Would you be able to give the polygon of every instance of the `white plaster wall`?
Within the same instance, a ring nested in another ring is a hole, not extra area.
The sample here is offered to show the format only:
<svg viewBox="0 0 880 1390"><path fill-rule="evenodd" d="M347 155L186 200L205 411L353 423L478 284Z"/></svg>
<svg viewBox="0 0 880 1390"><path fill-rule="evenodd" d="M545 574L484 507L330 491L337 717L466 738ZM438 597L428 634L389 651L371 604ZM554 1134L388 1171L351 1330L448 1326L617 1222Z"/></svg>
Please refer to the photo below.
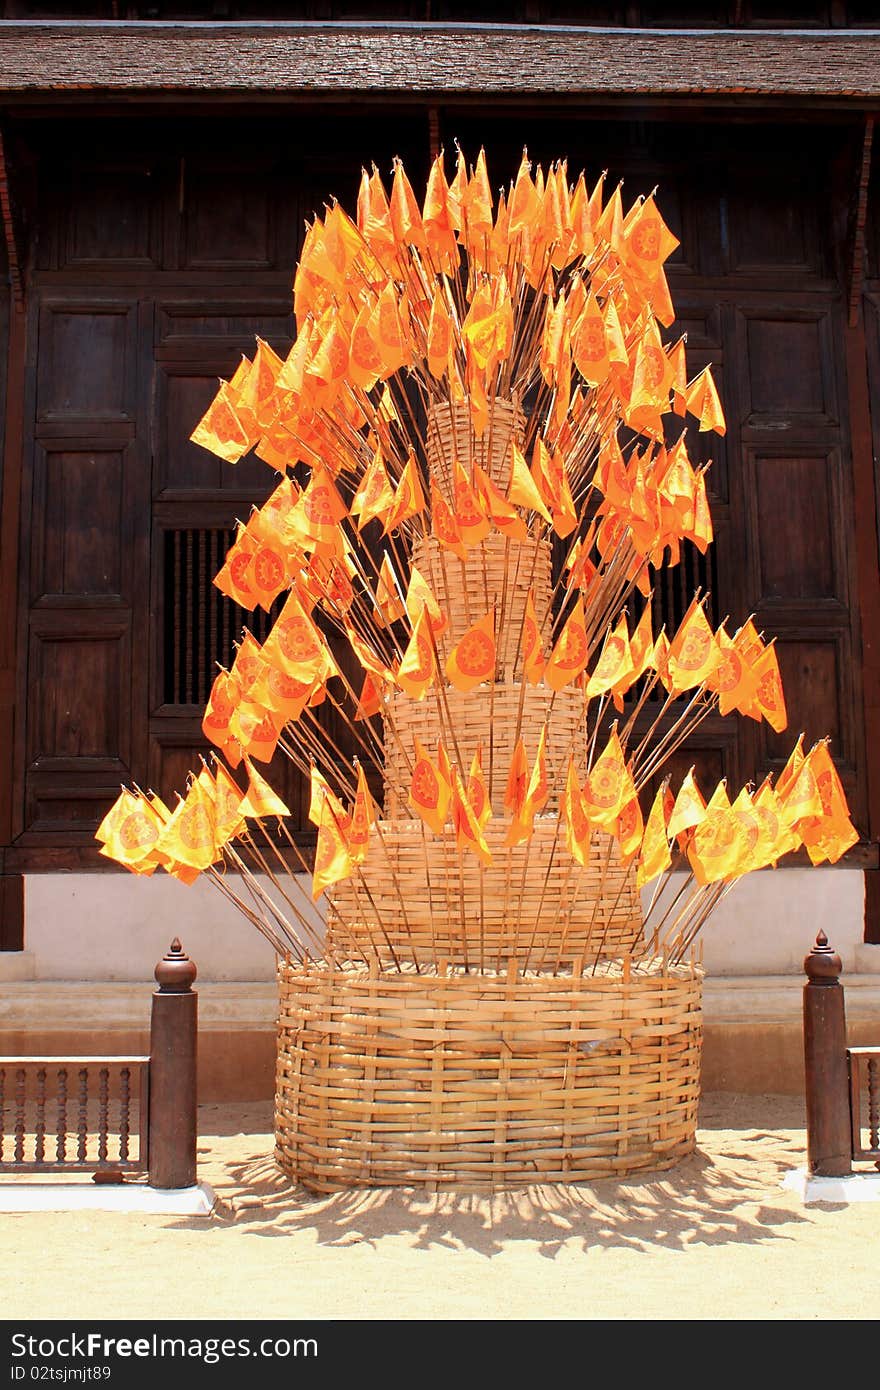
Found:
<svg viewBox="0 0 880 1390"><path fill-rule="evenodd" d="M148 879L118 874L44 874L25 877L25 946L33 956L36 979L148 981L174 935L180 935L184 948L197 963L201 981L265 981L274 979L274 952L256 930L203 878L189 888L160 873ZM702 930L704 964L710 974L724 976L802 974L802 961L822 927L850 973L866 969L863 959L864 876L862 870L806 868L756 872L736 884ZM682 876L674 875L666 896L668 901L679 888ZM319 910L314 910L315 930L324 931ZM642 892L646 908L654 886ZM308 894L311 881L298 876Z"/></svg>
<svg viewBox="0 0 880 1390"><path fill-rule="evenodd" d="M200 877L192 886L182 885L162 872L146 879L120 874L42 874L25 876L25 946L33 956L36 979L152 981L155 964L177 934L185 950L196 963L201 981L257 981L274 980L275 955L268 943L208 880ZM313 910L314 927L323 935L323 924L319 911ZM297 876L310 898L311 879ZM306 900L291 893L301 910L306 909Z"/></svg>
<svg viewBox="0 0 880 1390"><path fill-rule="evenodd" d="M864 874L860 869L802 868L753 872L736 883L709 918L698 939L703 941L703 963L709 974L727 976L803 974L803 957L809 952L821 928L842 959L844 970L853 973L858 967L857 951L864 937ZM682 884L683 875L673 874L662 898L669 904ZM653 891L653 883L642 891L643 908L647 910ZM656 906L651 921L658 921Z"/></svg>

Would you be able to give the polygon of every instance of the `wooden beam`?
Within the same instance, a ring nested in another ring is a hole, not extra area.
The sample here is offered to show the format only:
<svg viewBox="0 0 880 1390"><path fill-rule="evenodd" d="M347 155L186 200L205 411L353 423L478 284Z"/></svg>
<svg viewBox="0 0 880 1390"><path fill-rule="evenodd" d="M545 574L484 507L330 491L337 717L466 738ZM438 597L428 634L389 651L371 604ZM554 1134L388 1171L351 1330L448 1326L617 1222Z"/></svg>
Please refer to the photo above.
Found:
<svg viewBox="0 0 880 1390"><path fill-rule="evenodd" d="M54 100L111 92L159 95L192 91L242 94L363 92L512 94L653 95L726 94L734 100L752 95L787 96L809 101L842 97L880 99L880 30L688 30L522 25L362 22L277 22L234 24L81 21L0 21L0 92L6 101L51 91Z"/></svg>
<svg viewBox="0 0 880 1390"><path fill-rule="evenodd" d="M852 220L849 284L848 319L849 327L854 328L858 324L864 277L865 237L874 125L874 117L870 114L865 120L859 176Z"/></svg>

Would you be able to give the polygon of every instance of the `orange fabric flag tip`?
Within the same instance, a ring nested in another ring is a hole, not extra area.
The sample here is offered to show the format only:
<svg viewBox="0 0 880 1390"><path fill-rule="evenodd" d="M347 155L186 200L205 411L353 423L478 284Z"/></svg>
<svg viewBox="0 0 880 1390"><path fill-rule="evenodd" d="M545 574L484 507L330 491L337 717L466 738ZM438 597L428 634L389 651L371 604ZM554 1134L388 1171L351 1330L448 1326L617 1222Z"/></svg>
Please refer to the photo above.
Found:
<svg viewBox="0 0 880 1390"><path fill-rule="evenodd" d="M441 834L448 818L452 800L452 788L450 782L424 748L419 739L415 737L415 758L410 786L409 801L415 811L434 834Z"/></svg>
<svg viewBox="0 0 880 1390"><path fill-rule="evenodd" d="M546 663L542 648L540 629L534 603L533 593L530 588L527 596L524 615L521 645L524 673L529 683L536 686L543 679Z"/></svg>
<svg viewBox="0 0 880 1390"><path fill-rule="evenodd" d="M754 704L776 733L784 731L787 726L787 713L775 645L771 644L764 651L751 668L751 675L756 683Z"/></svg>
<svg viewBox="0 0 880 1390"><path fill-rule="evenodd" d="M570 754L560 809L565 828L566 844L569 853L574 860L584 868L589 863L591 840L591 827L585 811L583 796L578 775L573 756Z"/></svg>
<svg viewBox="0 0 880 1390"><path fill-rule="evenodd" d="M396 680L399 687L412 698L419 700L423 699L436 678L437 668L427 611L423 608L420 612L413 627L410 639L397 672Z"/></svg>
<svg viewBox="0 0 880 1390"><path fill-rule="evenodd" d="M622 866L627 866L637 855L641 847L644 830L644 824L639 799L634 796L623 808L614 825L612 832L619 846Z"/></svg>
<svg viewBox="0 0 880 1390"><path fill-rule="evenodd" d="M96 832L96 837L102 845L100 853L122 864L131 871L149 876L158 865L156 851L164 820L155 807L141 795L123 789Z"/></svg>
<svg viewBox="0 0 880 1390"><path fill-rule="evenodd" d="M705 479L705 468L696 475L694 482L694 516L692 529L685 532L693 541L701 553L705 553L714 536L714 532L707 495Z"/></svg>
<svg viewBox="0 0 880 1390"><path fill-rule="evenodd" d="M694 778L694 769L691 768L682 783L669 816L667 832L670 839L684 835L703 821L707 812L705 802Z"/></svg>
<svg viewBox="0 0 880 1390"><path fill-rule="evenodd" d="M320 815L313 872L312 895L315 901L330 886L352 875L354 865L348 846L345 828L329 799L322 803Z"/></svg>
<svg viewBox="0 0 880 1390"><path fill-rule="evenodd" d="M453 769L452 778L452 812L458 850L467 850L475 855L483 865L488 866L492 864L492 856L457 769Z"/></svg>
<svg viewBox="0 0 880 1390"><path fill-rule="evenodd" d="M346 831L348 851L353 864L359 865L365 862L369 850L370 832L375 819L375 808L362 765L358 763L356 792L349 824Z"/></svg>
<svg viewBox="0 0 880 1390"><path fill-rule="evenodd" d="M506 785L504 801L505 811L513 817L519 816L525 803L530 774L523 740L521 736L517 741L511 761Z"/></svg>
<svg viewBox="0 0 880 1390"><path fill-rule="evenodd" d="M524 520L512 505L508 502L483 469L475 462L474 475L478 497L491 523L503 534L515 541L524 542L528 537L528 530Z"/></svg>
<svg viewBox="0 0 880 1390"><path fill-rule="evenodd" d="M490 611L467 631L449 654L445 667L446 675L455 688L463 692L469 691L482 682L493 680L495 675L496 649L494 626L494 611Z"/></svg>
<svg viewBox="0 0 880 1390"><path fill-rule="evenodd" d="M636 795L634 781L626 763L615 725L605 748L590 770L583 788L585 810L591 822L610 830L625 807Z"/></svg>
<svg viewBox="0 0 880 1390"><path fill-rule="evenodd" d="M386 535L406 521L425 510L426 501L415 456L410 454L402 472L394 497L394 501L385 518L384 533Z"/></svg>
<svg viewBox="0 0 880 1390"><path fill-rule="evenodd" d="M800 846L800 837L786 824L781 805L768 777L752 798L752 807L759 823L760 832L755 854L760 860L760 866L771 865L775 868L778 858Z"/></svg>
<svg viewBox="0 0 880 1390"><path fill-rule="evenodd" d="M411 623L414 623L422 609L426 610L430 624L431 631L435 638L443 634L448 626L448 618L442 609L430 585L415 565L412 563L405 601L405 607Z"/></svg>
<svg viewBox="0 0 880 1390"><path fill-rule="evenodd" d="M329 803L332 808L335 818L344 829L348 823L348 816L345 812L341 802L317 767L313 764L310 769L310 801L308 811L308 820L317 827L321 822L325 801Z"/></svg>
<svg viewBox="0 0 880 1390"><path fill-rule="evenodd" d="M668 777L659 788L654 798L644 830L636 877L637 887L641 888L664 872L672 865L667 826L671 808Z"/></svg>
<svg viewBox="0 0 880 1390"><path fill-rule="evenodd" d="M723 411L710 368L706 367L689 385L686 392L686 404L688 412L699 418L699 431L713 431L721 435L726 434L726 426Z"/></svg>
<svg viewBox="0 0 880 1390"><path fill-rule="evenodd" d="M492 816L492 810L482 766L482 749L479 743L473 757L466 787L467 796L476 819L482 831Z"/></svg>
<svg viewBox="0 0 880 1390"><path fill-rule="evenodd" d="M465 547L470 548L480 543L489 533L491 529L489 520L477 494L457 460L453 466L455 508L454 517L456 526L461 540Z"/></svg>
<svg viewBox="0 0 880 1390"><path fill-rule="evenodd" d="M305 684L325 679L335 671L335 665L320 634L296 594L291 593L264 644L263 653L265 660L278 667L288 675Z"/></svg>
<svg viewBox="0 0 880 1390"><path fill-rule="evenodd" d="M431 486L431 531L436 540L463 560L467 559L467 551L458 528L454 514L432 479Z"/></svg>
<svg viewBox="0 0 880 1390"><path fill-rule="evenodd" d="M823 817L823 805L814 769L814 760L815 748L802 761L796 776L784 792L779 794L784 814L789 825L800 827L801 822Z"/></svg>
<svg viewBox="0 0 880 1390"><path fill-rule="evenodd" d="M356 722L370 719L380 714L383 707L380 687L378 687L372 675L368 671L364 677L354 716Z"/></svg>
<svg viewBox="0 0 880 1390"><path fill-rule="evenodd" d="M573 326L571 334L571 347L573 359L578 371L590 386L600 386L607 380L612 365L604 315L591 289L579 318Z"/></svg>
<svg viewBox="0 0 880 1390"><path fill-rule="evenodd" d="M752 670L722 626L716 634L716 643L720 656L720 663L707 680L706 684L708 689L718 694L720 712L724 717L736 708L745 714L753 705L757 688L757 681Z"/></svg>
<svg viewBox="0 0 880 1390"><path fill-rule="evenodd" d="M586 667L589 656L583 600L580 594L545 666L544 678L554 691L559 691L567 684L576 679Z"/></svg>
<svg viewBox="0 0 880 1390"><path fill-rule="evenodd" d="M250 436L245 429L232 401L226 383L222 383L208 410L191 434L189 439L227 462L236 463L257 441L257 434Z"/></svg>
<svg viewBox="0 0 880 1390"><path fill-rule="evenodd" d="M652 193L641 205L627 227L624 237L623 250L627 265L650 283L656 280L664 262L680 243L666 226L656 207Z"/></svg>
<svg viewBox="0 0 880 1390"><path fill-rule="evenodd" d="M804 760L803 746L804 736L803 731L799 736L785 765L777 780L775 791L777 797L783 801L796 779Z"/></svg>
<svg viewBox="0 0 880 1390"><path fill-rule="evenodd" d="M359 531L372 520L384 518L394 505L394 494L381 451L378 447L364 473L351 505L351 513L358 518L357 527Z"/></svg>
<svg viewBox="0 0 880 1390"><path fill-rule="evenodd" d="M694 598L678 631L670 644L668 665L672 693L679 693L696 687L708 681L720 663L721 657L712 631L700 602Z"/></svg>
<svg viewBox="0 0 880 1390"><path fill-rule="evenodd" d="M386 550L383 557L377 580L375 598L383 619L388 624L395 622L407 612L407 606L400 594L400 587L391 561Z"/></svg>
<svg viewBox="0 0 880 1390"><path fill-rule="evenodd" d="M688 857L697 880L702 885L736 878L746 871L748 862L747 839L736 815L729 806L712 810L708 806L706 817L696 829L687 849Z"/></svg>
<svg viewBox="0 0 880 1390"><path fill-rule="evenodd" d="M242 807L245 796L223 763L217 762L215 769L215 830L218 846L223 846L233 839L246 828Z"/></svg>
<svg viewBox="0 0 880 1390"><path fill-rule="evenodd" d="M510 503L521 506L540 515L546 522L551 523L552 517L532 476L525 459L517 446L512 444L511 477L507 497Z"/></svg>
<svg viewBox="0 0 880 1390"><path fill-rule="evenodd" d="M283 717L256 704L243 702L236 710L230 722L230 732L238 741L243 752L264 762L270 762L274 756L283 726ZM229 757L228 745L224 745L224 754Z"/></svg>
<svg viewBox="0 0 880 1390"><path fill-rule="evenodd" d="M202 722L202 731L209 740L216 745L222 747L228 736L229 720L241 696L240 682L222 669L214 680L208 700Z"/></svg>
<svg viewBox="0 0 880 1390"><path fill-rule="evenodd" d="M245 764L248 776L248 790L240 804L239 811L241 815L250 818L263 818L269 816L284 818L289 817L290 811L253 765L249 757L245 756Z"/></svg>
<svg viewBox="0 0 880 1390"><path fill-rule="evenodd" d="M451 315L442 290L438 287L433 297L428 325L426 358L429 370L437 380L441 380L448 369L449 355L453 345L453 328Z"/></svg>
<svg viewBox="0 0 880 1390"><path fill-rule="evenodd" d="M598 662L587 683L586 690L589 699L615 689L623 694L634 678L635 666L632 656L625 613L621 615L614 629L608 628Z"/></svg>
<svg viewBox="0 0 880 1390"><path fill-rule="evenodd" d="M201 871L210 867L220 856L215 834L215 815L213 801L198 780L193 780L185 798L181 800L160 834L156 847L170 859Z"/></svg>
<svg viewBox="0 0 880 1390"><path fill-rule="evenodd" d="M841 781L829 752L827 742L823 741L816 745L809 756L822 807L822 814L814 820L800 820L798 830L813 864L827 862L836 863L846 851L858 842L859 834L851 822L847 802Z"/></svg>

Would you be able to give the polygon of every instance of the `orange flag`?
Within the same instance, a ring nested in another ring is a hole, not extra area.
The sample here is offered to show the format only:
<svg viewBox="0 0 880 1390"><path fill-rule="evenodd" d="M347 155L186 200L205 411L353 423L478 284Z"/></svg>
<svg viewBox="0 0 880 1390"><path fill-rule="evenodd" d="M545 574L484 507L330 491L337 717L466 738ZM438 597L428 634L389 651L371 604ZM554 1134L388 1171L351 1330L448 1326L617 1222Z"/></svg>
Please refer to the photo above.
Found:
<svg viewBox="0 0 880 1390"><path fill-rule="evenodd" d="M625 614L622 613L614 630L609 627L598 662L588 681L586 689L588 698L592 698L607 692L616 687L629 688L623 683L634 678L635 667L632 656Z"/></svg>
<svg viewBox="0 0 880 1390"><path fill-rule="evenodd" d="M540 736L538 748L521 809L514 815L505 840L505 845L510 846L530 838L533 832L534 816L544 809L549 798L549 788L546 761L546 748L547 726L545 722Z"/></svg>
<svg viewBox="0 0 880 1390"><path fill-rule="evenodd" d="M726 427L723 411L710 368L706 367L689 386L686 392L686 405L689 412L699 418L699 431L713 431L721 435L725 435Z"/></svg>
<svg viewBox="0 0 880 1390"><path fill-rule="evenodd" d="M496 658L496 649L494 627L494 609L467 631L449 654L445 668L448 679L460 691L467 692L480 683L494 679Z"/></svg>
<svg viewBox="0 0 880 1390"><path fill-rule="evenodd" d="M492 863L492 856L457 769L453 769L452 790L452 814L458 848L470 850L486 867Z"/></svg>
<svg viewBox="0 0 880 1390"><path fill-rule="evenodd" d="M241 816L261 819L268 816L287 817L291 814L287 807L253 765L250 759L246 756L245 763L248 775L248 790L239 805L238 810Z"/></svg>
<svg viewBox="0 0 880 1390"><path fill-rule="evenodd" d="M657 791L645 826L636 878L638 888L651 881L668 868L671 862L667 825L672 807L672 800L667 778Z"/></svg>
<svg viewBox="0 0 880 1390"><path fill-rule="evenodd" d="M410 453L401 475L392 505L385 518L384 533L386 535L403 522L424 511L426 503L415 455Z"/></svg>
<svg viewBox="0 0 880 1390"><path fill-rule="evenodd" d="M517 446L513 443L511 477L507 497L510 503L522 506L528 510L536 512L548 523L552 522L552 517L530 472L525 459Z"/></svg>
<svg viewBox="0 0 880 1390"><path fill-rule="evenodd" d="M378 447L364 474L351 505L351 514L358 517L357 526L359 532L371 520L384 517L389 513L394 503L394 494L381 451Z"/></svg>
<svg viewBox="0 0 880 1390"><path fill-rule="evenodd" d="M632 774L627 767L615 724L605 748L590 770L583 789L585 810L591 823L610 829L625 808L636 795Z"/></svg>
<svg viewBox="0 0 880 1390"><path fill-rule="evenodd" d="M157 841L156 848L173 860L198 870L205 870L220 857L215 834L215 815L213 801L196 778L191 784L185 798L181 800L162 830Z"/></svg>
<svg viewBox="0 0 880 1390"><path fill-rule="evenodd" d="M786 854L798 848L801 842L800 837L787 823L779 796L770 784L768 777L755 795L753 805L761 826L761 844L766 846L766 861L775 867L777 860Z"/></svg>
<svg viewBox="0 0 880 1390"><path fill-rule="evenodd" d="M409 642L400 664L396 677L398 686L413 698L419 700L423 699L436 678L437 670L433 643L430 633L427 610L422 608L414 624Z"/></svg>
<svg viewBox="0 0 880 1390"><path fill-rule="evenodd" d="M585 669L588 658L588 649L583 600L580 594L546 664L544 678L554 691L559 691L568 683L573 680Z"/></svg>
<svg viewBox="0 0 880 1390"><path fill-rule="evenodd" d="M321 636L297 595L291 593L263 646L263 655L266 660L297 680L309 684L326 678L335 671L335 664Z"/></svg>
<svg viewBox="0 0 880 1390"><path fill-rule="evenodd" d="M448 368L450 351L453 343L452 330L452 319L442 290L438 287L434 293L428 326L426 358L429 370L436 379L441 379Z"/></svg>
<svg viewBox="0 0 880 1390"><path fill-rule="evenodd" d="M375 810L362 765L358 764L357 786L355 798L347 831L347 847L352 864L359 865L365 861L369 847L370 831L375 819Z"/></svg>
<svg viewBox="0 0 880 1390"><path fill-rule="evenodd" d="M416 737L415 742L415 761L410 786L410 804L433 833L441 834L448 817L452 800L452 786Z"/></svg>
<svg viewBox="0 0 880 1390"><path fill-rule="evenodd" d="M431 530L434 537L444 546L449 549L461 559L466 561L467 553L453 512L432 480L431 485Z"/></svg>
<svg viewBox="0 0 880 1390"><path fill-rule="evenodd" d="M478 744L473 757L466 788L467 796L479 826L482 831L492 816L492 809L484 777L482 765L482 747Z"/></svg>
<svg viewBox="0 0 880 1390"><path fill-rule="evenodd" d="M657 278L663 263L679 244L679 240L669 231L659 213L652 194L641 205L636 215L629 224L624 235L624 254L627 265L637 272L645 279L654 282Z"/></svg>
<svg viewBox="0 0 880 1390"><path fill-rule="evenodd" d="M440 636L448 628L448 618L440 606L432 589L417 567L412 564L405 602L406 611L413 624L422 608L427 611L431 630L435 637Z"/></svg>
<svg viewBox="0 0 880 1390"><path fill-rule="evenodd" d="M324 892L327 887L350 876L353 871L354 865L348 846L345 829L328 797L322 801L318 824L318 832L313 873L312 895L315 900Z"/></svg>
<svg viewBox="0 0 880 1390"><path fill-rule="evenodd" d="M719 695L719 712L725 717L735 708L746 714L753 705L757 688L757 681L752 670L722 625L716 635L716 642L720 655L720 663L707 680L707 688Z"/></svg>
<svg viewBox="0 0 880 1390"><path fill-rule="evenodd" d="M756 682L754 702L760 712L776 732L782 732L787 726L787 714L775 645L771 643L752 666L750 674Z"/></svg>
<svg viewBox="0 0 880 1390"><path fill-rule="evenodd" d="M626 866L634 859L641 846L644 829L644 824L640 805L637 795L625 804L615 822L612 832L619 845L622 865Z"/></svg>
<svg viewBox="0 0 880 1390"><path fill-rule="evenodd" d="M748 841L737 815L731 808L723 780L707 804L705 817L696 828L688 846L688 857L698 882L704 884L737 877L746 871L748 863Z"/></svg>
<svg viewBox="0 0 880 1390"><path fill-rule="evenodd" d="M142 796L123 789L97 830L96 837L101 843L100 853L123 864L132 871L150 876L157 866L155 851L163 825L163 819L155 808Z"/></svg>
<svg viewBox="0 0 880 1390"><path fill-rule="evenodd" d="M712 630L706 618L702 605L694 598L670 646L668 664L670 679L670 689L676 694L693 688L707 681L720 664L720 656Z"/></svg>
<svg viewBox="0 0 880 1390"><path fill-rule="evenodd" d="M474 472L477 494L491 523L503 534L514 540L522 542L528 538L528 530L525 522L512 504L506 500L504 496L481 467L475 463Z"/></svg>
<svg viewBox="0 0 880 1390"><path fill-rule="evenodd" d="M573 756L570 755L563 794L561 799L560 810L565 825L566 843L570 855L582 866L586 866L589 861L591 838L591 827L584 808L583 796Z"/></svg>
<svg viewBox="0 0 880 1390"><path fill-rule="evenodd" d="M681 836L701 823L705 819L706 811L705 802L694 778L694 769L690 768L680 788L671 811L667 828L667 832L670 838Z"/></svg>
<svg viewBox="0 0 880 1390"><path fill-rule="evenodd" d="M222 383L207 412L199 422L190 436L191 441L205 448L227 462L237 463L256 441L256 433L252 438L246 431L237 413L226 384Z"/></svg>
<svg viewBox="0 0 880 1390"><path fill-rule="evenodd" d="M490 523L475 491L461 466L455 461L453 467L455 506L454 518L462 543L469 548L476 545L488 535L491 529Z"/></svg>
<svg viewBox="0 0 880 1390"><path fill-rule="evenodd" d="M399 585L387 550L384 554L377 579L375 597L382 616L387 624L391 624L401 617L407 610L405 602L401 599Z"/></svg>
<svg viewBox="0 0 880 1390"><path fill-rule="evenodd" d="M526 601L522 633L521 646L524 673L529 683L535 685L542 681L546 665L543 653L539 626L532 592L530 588Z"/></svg>
<svg viewBox="0 0 880 1390"><path fill-rule="evenodd" d="M505 810L515 818L519 816L524 805L529 779L529 770L523 740L521 736L517 741L511 762L506 785L504 802Z"/></svg>

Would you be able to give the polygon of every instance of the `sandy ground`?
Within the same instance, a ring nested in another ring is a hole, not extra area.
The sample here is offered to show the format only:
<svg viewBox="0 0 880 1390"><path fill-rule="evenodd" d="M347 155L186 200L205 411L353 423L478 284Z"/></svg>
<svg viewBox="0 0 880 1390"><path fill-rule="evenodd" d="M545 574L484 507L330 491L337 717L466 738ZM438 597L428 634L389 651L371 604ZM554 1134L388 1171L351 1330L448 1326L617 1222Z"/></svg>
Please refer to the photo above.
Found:
<svg viewBox="0 0 880 1390"><path fill-rule="evenodd" d="M237 1322L254 1318L461 1319L814 1319L875 1317L880 1247L880 1203L809 1206L779 1185L785 1172L804 1163L803 1106L796 1097L708 1095L703 1099L697 1153L670 1172L641 1182L608 1180L585 1186L539 1186L496 1196L464 1193L430 1196L413 1189L356 1191L318 1199L280 1177L272 1161L271 1115L269 1106L204 1106L200 1118L200 1176L213 1185L220 1199L216 1214L206 1221L95 1212L0 1216L0 1267L3 1271L4 1318L206 1318Z"/></svg>

